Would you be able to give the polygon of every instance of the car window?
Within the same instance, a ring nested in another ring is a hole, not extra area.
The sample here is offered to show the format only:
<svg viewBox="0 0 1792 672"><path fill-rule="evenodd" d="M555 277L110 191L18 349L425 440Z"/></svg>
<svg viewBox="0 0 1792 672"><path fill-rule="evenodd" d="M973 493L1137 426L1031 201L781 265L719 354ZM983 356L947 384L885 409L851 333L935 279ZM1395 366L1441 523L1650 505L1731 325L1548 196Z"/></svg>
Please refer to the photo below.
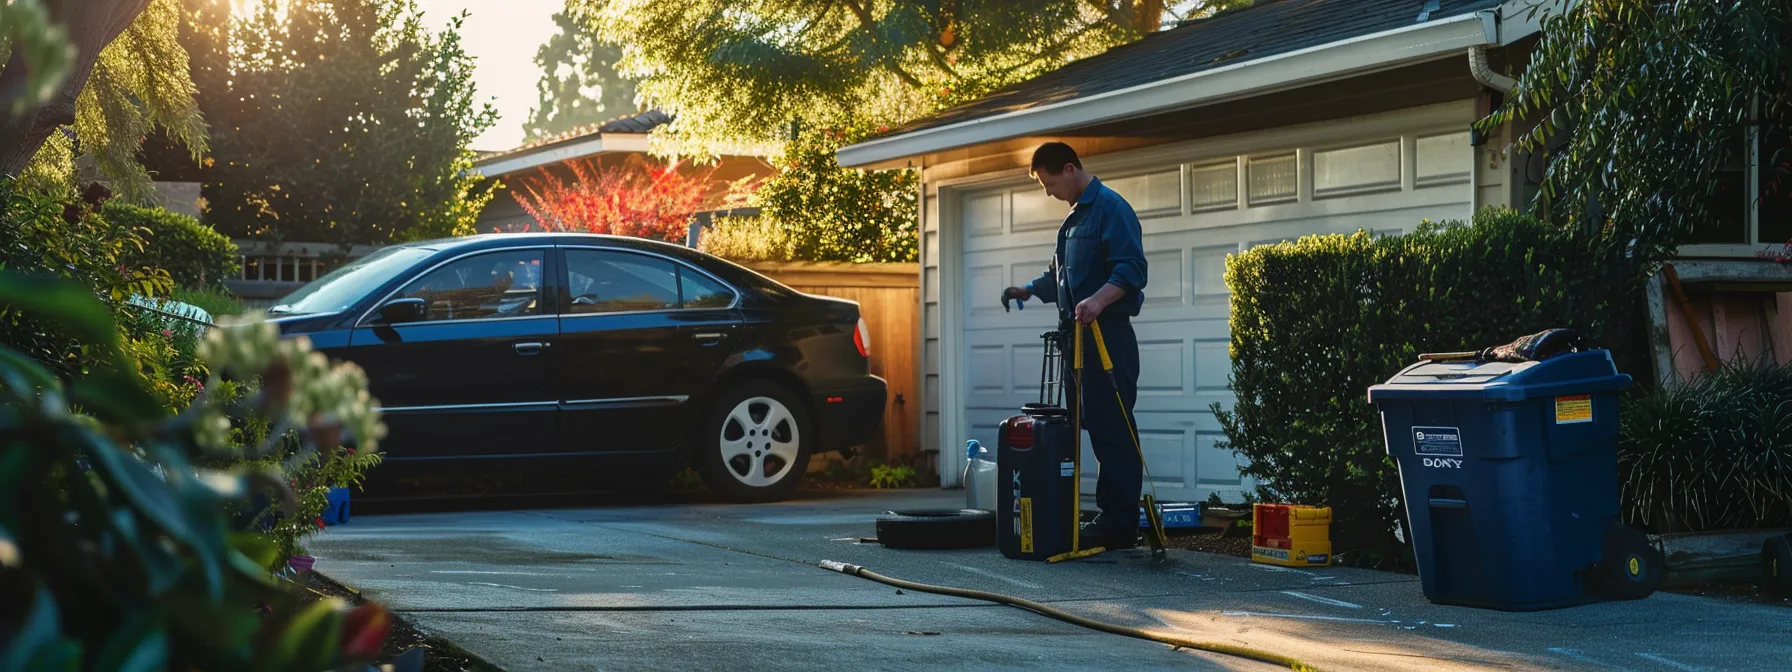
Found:
<svg viewBox="0 0 1792 672"><path fill-rule="evenodd" d="M269 312L277 314L310 314L338 312L348 309L370 292L407 271L414 265L436 252L432 249L409 247L388 247L353 261L304 286L276 302Z"/></svg>
<svg viewBox="0 0 1792 672"><path fill-rule="evenodd" d="M395 298L422 298L428 305L428 320L457 320L531 316L541 314L542 260L543 250L511 250L470 256L443 265L409 284Z"/></svg>
<svg viewBox="0 0 1792 672"><path fill-rule="evenodd" d="M679 288L676 269L672 262L658 258L620 252L589 250L567 250L568 294L572 297L570 314L587 314L665 310L679 306Z"/></svg>
<svg viewBox="0 0 1792 672"><path fill-rule="evenodd" d="M679 273L682 308L725 308L733 303L735 293L716 281L708 277L687 268L679 267Z"/></svg>

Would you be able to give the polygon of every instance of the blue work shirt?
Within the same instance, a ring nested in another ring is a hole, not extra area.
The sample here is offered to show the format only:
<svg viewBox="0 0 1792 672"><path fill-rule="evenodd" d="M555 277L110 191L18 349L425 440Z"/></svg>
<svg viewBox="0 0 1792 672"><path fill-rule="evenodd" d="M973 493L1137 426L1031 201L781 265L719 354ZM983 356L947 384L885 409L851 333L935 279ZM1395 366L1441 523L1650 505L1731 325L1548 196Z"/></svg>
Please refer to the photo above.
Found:
<svg viewBox="0 0 1792 672"><path fill-rule="evenodd" d="M1061 317L1072 318L1077 303L1091 296L1107 284L1113 284L1125 290L1125 295L1104 310L1102 317L1139 315L1147 278L1147 263L1143 253L1141 225L1133 209L1125 199L1093 177L1058 230L1055 254L1050 267L1042 275L1027 284L1028 291L1043 302L1057 303Z"/></svg>

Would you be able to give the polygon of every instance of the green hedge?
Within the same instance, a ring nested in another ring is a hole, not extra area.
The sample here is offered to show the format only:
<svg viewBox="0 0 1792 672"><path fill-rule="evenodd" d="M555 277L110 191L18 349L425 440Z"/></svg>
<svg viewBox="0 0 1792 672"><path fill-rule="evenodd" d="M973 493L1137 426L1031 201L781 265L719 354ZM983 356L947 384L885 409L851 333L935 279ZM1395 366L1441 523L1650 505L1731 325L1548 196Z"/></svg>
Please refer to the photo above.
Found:
<svg viewBox="0 0 1792 672"><path fill-rule="evenodd" d="M1661 532L1792 527L1792 368L1764 360L1737 361L1688 381L1627 398L1620 416L1619 462L1626 521Z"/></svg>
<svg viewBox="0 0 1792 672"><path fill-rule="evenodd" d="M1232 292L1231 349L1236 404L1229 410L1214 406L1230 448L1249 461L1243 473L1257 480L1261 499L1331 506L1334 511L1333 539L1341 553L1358 549L1359 560L1389 550L1400 552L1393 530L1405 520L1396 468L1386 453L1378 415L1366 399L1366 390L1416 360L1420 353L1479 349L1552 327L1578 328L1591 346L1612 348L1622 370L1647 381L1641 302L1642 269L1615 246L1539 222L1512 210L1487 210L1472 225L1425 223L1406 236L1326 235L1252 249L1230 258L1225 278Z"/></svg>
<svg viewBox="0 0 1792 672"><path fill-rule="evenodd" d="M146 208L114 202L104 205L101 215L114 226L139 230L147 244L139 255L132 255L128 265L166 269L177 285L184 287L202 287L220 284L223 279L239 271L238 250L229 238L193 218L159 208Z"/></svg>

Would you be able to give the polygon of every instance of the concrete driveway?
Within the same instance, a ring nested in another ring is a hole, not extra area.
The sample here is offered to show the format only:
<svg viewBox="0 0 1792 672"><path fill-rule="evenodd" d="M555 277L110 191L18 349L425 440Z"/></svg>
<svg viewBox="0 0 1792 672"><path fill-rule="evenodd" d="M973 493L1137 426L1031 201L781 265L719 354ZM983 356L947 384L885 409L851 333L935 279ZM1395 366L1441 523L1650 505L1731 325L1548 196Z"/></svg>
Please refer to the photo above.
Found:
<svg viewBox="0 0 1792 672"><path fill-rule="evenodd" d="M318 570L404 612L416 623L509 670L791 670L987 668L996 669L1276 669L1271 666L1086 630L1011 608L899 590L815 568L824 558L854 563L896 578L1015 594L1094 618L1294 655L1326 670L1518 669L1527 670L1774 670L1792 659L1792 612L1785 608L1663 593L1645 600L1525 614L1436 606L1425 601L1413 576L1349 569L1291 570L1199 552L1172 551L1169 561L1152 564L1143 551L1121 552L1062 566L1006 560L992 548L968 551L897 551L855 541L872 535L876 513L893 508L950 507L963 503L959 491L833 494L768 505L692 504L359 517L310 541Z"/></svg>

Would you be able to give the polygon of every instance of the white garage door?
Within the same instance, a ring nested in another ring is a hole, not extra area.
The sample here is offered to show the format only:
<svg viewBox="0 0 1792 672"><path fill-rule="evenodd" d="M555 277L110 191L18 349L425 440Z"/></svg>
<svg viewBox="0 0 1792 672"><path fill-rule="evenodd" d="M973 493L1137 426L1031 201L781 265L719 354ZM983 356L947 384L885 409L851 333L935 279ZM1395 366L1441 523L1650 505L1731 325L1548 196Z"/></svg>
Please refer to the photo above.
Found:
<svg viewBox="0 0 1792 672"><path fill-rule="evenodd" d="M1143 449L1159 495L1167 501L1204 500L1213 492L1232 502L1253 486L1240 477L1235 454L1215 446L1225 438L1210 408L1215 402L1229 407L1228 292L1224 282L1225 257L1250 247L1316 233L1401 232L1426 219L1459 219L1468 215L1470 151L1466 132L1403 136L1396 134L1312 151L1304 148L1115 172L1106 183L1130 201L1141 216L1149 273L1144 309L1135 322L1141 360L1137 414ZM964 193L958 201L962 235L962 370L942 377L962 385L967 435L993 447L997 424L1037 397L1042 349L1039 335L1055 326L1055 307L1034 302L1022 312L1005 313L997 301L1002 288L1027 282L1045 269L1065 206L1044 196L1036 185L1018 184ZM1093 493L1095 460L1085 447L1086 493Z"/></svg>

